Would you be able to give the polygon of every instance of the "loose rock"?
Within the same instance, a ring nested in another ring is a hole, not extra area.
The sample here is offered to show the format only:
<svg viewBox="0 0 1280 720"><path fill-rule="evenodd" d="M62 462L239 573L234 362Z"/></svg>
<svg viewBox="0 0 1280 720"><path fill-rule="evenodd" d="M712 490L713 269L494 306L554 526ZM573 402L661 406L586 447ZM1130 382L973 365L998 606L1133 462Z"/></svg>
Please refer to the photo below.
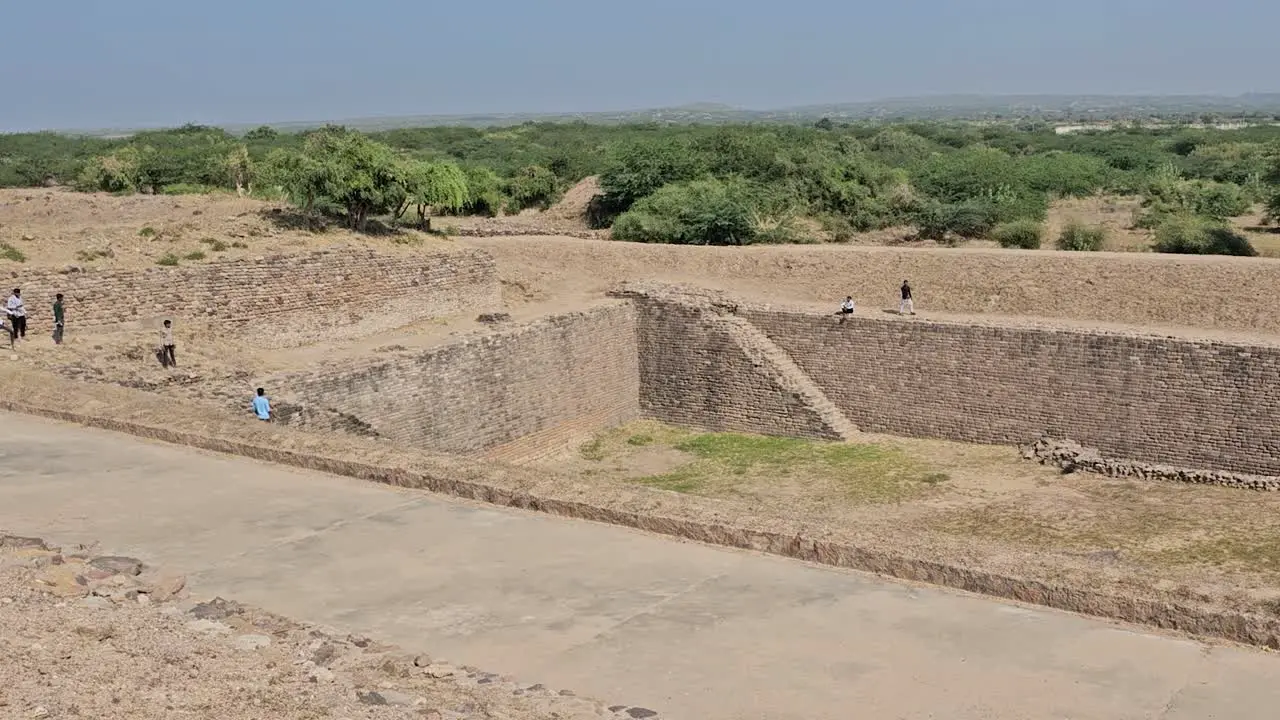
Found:
<svg viewBox="0 0 1280 720"><path fill-rule="evenodd" d="M142 572L143 563L137 559L123 556L101 556L92 559L87 563L90 567L115 574L137 576Z"/></svg>

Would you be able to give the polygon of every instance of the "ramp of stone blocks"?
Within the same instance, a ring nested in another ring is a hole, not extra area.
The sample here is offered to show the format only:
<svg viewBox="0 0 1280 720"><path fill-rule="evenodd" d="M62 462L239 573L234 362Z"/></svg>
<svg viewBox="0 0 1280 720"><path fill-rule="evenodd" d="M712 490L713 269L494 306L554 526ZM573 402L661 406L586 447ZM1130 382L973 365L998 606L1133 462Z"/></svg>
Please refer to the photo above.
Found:
<svg viewBox="0 0 1280 720"><path fill-rule="evenodd" d="M785 391L802 401L820 420L831 435L845 441L853 440L860 431L827 396L822 390L785 351L749 321L734 315L722 314L715 317L715 323L729 335L756 367L767 374Z"/></svg>

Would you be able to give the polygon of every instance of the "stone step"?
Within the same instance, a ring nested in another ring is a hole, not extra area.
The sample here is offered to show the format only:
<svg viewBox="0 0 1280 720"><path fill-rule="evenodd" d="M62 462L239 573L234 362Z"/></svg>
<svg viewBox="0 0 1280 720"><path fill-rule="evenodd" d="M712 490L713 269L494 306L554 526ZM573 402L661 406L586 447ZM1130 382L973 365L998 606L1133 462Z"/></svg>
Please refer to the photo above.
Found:
<svg viewBox="0 0 1280 720"><path fill-rule="evenodd" d="M781 388L800 400L819 417L828 432L835 438L846 441L854 440L860 431L822 390L786 352L750 322L744 318L732 315L721 315L716 318L716 324L723 328L749 358L754 365L768 373Z"/></svg>

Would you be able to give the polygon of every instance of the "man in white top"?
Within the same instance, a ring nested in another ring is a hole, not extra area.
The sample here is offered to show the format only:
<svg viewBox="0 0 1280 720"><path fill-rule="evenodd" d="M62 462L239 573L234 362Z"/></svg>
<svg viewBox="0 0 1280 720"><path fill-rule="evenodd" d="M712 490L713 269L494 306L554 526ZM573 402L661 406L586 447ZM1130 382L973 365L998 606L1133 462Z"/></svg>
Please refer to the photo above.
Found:
<svg viewBox="0 0 1280 720"><path fill-rule="evenodd" d="M26 321L25 307L20 288L15 288L12 295L8 299L6 307L6 311L11 319L12 325L12 332L14 337L25 339Z"/></svg>
<svg viewBox="0 0 1280 720"><path fill-rule="evenodd" d="M855 303L852 296L847 296L840 306L839 314L841 323L845 322L850 315L854 314L855 310Z"/></svg>

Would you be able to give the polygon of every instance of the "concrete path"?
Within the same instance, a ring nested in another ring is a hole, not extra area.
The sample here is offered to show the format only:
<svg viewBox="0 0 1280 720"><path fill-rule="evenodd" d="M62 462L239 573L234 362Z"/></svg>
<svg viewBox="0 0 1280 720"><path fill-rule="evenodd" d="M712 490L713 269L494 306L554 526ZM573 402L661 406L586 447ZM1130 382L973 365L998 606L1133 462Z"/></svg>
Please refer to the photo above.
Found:
<svg viewBox="0 0 1280 720"><path fill-rule="evenodd" d="M99 540L105 547L187 572L196 591L239 599L297 619L325 624L482 668L616 702L649 707L681 720L847 720L854 718L1181 720L1276 718L1280 707L1280 658L1242 648L1211 646L1048 610L1033 609L937 589L911 586L777 558L692 544L608 526L455 502L428 495L164 445L0 412L0 528L66 543Z"/></svg>

